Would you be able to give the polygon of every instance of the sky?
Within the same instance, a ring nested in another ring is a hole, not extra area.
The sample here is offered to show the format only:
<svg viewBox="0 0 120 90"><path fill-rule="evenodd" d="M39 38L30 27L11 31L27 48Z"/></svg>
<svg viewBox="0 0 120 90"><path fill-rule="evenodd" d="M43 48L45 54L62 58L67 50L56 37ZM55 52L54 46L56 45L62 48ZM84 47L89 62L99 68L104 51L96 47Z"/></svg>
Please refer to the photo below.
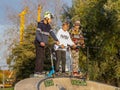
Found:
<svg viewBox="0 0 120 90"><path fill-rule="evenodd" d="M22 0L0 0L0 25L3 25L8 24L7 19L7 14L6 16L7 10L7 9L12 8L16 10L20 11L21 7L21 5L20 4Z"/></svg>
<svg viewBox="0 0 120 90"><path fill-rule="evenodd" d="M21 5L24 0L0 0L0 25L8 24L7 19L7 14L6 16L7 10L7 9L12 8L13 10L17 10L19 13L22 9L22 5ZM72 4L72 0L60 0L62 1L69 6ZM37 1L39 0L35 0L33 1ZM45 1L49 1L51 0L47 0Z"/></svg>
<svg viewBox="0 0 120 90"><path fill-rule="evenodd" d="M6 38L4 38L8 35L5 35L5 33L7 29L7 28L12 26L7 17L8 17L7 14L9 10L10 9L14 10L18 12L21 12L23 8L22 6L22 2L26 0L0 0L0 66L3 65L7 64L6 63L6 57L2 54L5 54L7 49L8 45L6 45L2 42L4 42ZM73 5L72 4L72 0L62 0L62 2L65 2L63 3L69 6ZM36 1L40 1L38 0L33 0ZM47 0L45 1L49 1L51 0Z"/></svg>

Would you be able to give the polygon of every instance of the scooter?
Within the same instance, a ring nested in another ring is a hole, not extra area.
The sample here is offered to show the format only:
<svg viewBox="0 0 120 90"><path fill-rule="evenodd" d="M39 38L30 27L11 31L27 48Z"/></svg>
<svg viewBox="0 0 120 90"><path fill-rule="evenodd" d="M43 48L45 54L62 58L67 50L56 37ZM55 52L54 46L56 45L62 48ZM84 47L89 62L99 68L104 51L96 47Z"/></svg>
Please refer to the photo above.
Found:
<svg viewBox="0 0 120 90"><path fill-rule="evenodd" d="M73 60L71 52L71 47L69 45L67 49L68 50L70 58L70 67L69 74L71 78L73 75L72 76L73 68L72 66Z"/></svg>
<svg viewBox="0 0 120 90"><path fill-rule="evenodd" d="M53 61L53 56L51 48L49 48L51 56L51 68L52 68L49 73L48 75L47 73L47 77L52 77L55 73Z"/></svg>

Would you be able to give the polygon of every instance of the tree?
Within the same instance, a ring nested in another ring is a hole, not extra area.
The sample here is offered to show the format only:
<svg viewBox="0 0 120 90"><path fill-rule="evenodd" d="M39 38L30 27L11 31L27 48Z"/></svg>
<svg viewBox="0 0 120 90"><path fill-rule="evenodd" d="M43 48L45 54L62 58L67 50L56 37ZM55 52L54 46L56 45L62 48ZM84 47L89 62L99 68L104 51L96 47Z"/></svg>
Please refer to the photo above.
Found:
<svg viewBox="0 0 120 90"><path fill-rule="evenodd" d="M36 28L35 25L31 25L33 24L29 25L25 31L24 42L24 44L22 45L16 43L15 45L12 49L11 55L9 57L7 61L8 64L11 65L13 64L13 68L16 74L16 78L18 79L22 79L28 77L32 72L33 74L34 66L35 56L35 52L34 47L35 49L34 44L35 32Z"/></svg>
<svg viewBox="0 0 120 90"><path fill-rule="evenodd" d="M38 1L40 0L36 1L30 0L31 1L24 0L22 4L24 9L24 7L28 7L28 12L26 16L26 21L24 39L24 43L23 45L19 45L19 40L18 40L19 36L20 35L16 34L18 38L14 37L16 39L12 41L9 47L9 48L11 51L7 60L8 65L12 65L14 70L16 74L16 79L20 80L27 77L34 72L34 68L35 54L35 49L34 45L35 33L36 27L37 21L36 23L37 15L37 7L39 3L42 7L42 11L41 16L43 16L43 12L47 10L45 9L49 10L53 8L50 8L49 8L52 4L52 7L54 6L55 8L54 12L57 14L60 14L55 12L61 12L58 10L61 10L61 6L59 2L58 4L56 1L52 0L47 2L45 1ZM12 21L14 26L15 24L16 26L16 22L14 21L19 21L17 15L18 17L19 12L17 12L17 14L16 12L14 16L14 13L7 14L9 15L7 16L11 16L10 21ZM47 61L46 59L45 63L47 67L47 68L45 67L46 70L48 70L51 68L47 66L50 66L49 53L49 52L48 50L46 57L47 57ZM10 33L12 33L13 31L13 29L9 30ZM55 20L56 20L57 23L57 19L59 15L57 15ZM50 39L50 43L52 40L53 39ZM15 30L19 32L16 28ZM11 10L15 11L12 9L11 9ZM57 7L56 5L57 3ZM17 25L19 25L18 23ZM10 35L12 34L10 34L8 34ZM58 1L60 2L59 0ZM49 4L46 4L47 3Z"/></svg>
<svg viewBox="0 0 120 90"><path fill-rule="evenodd" d="M81 20L83 31L86 32L87 36L86 34L87 41L86 39L86 46L93 47L99 47L98 49L92 48L89 49L89 71L90 79L99 81L107 83L112 85L119 86L120 86L120 75L119 71L120 69L118 66L120 66L120 63L118 55L120 43L119 44L120 38L117 37L119 37L120 29L120 22L119 24L120 16L120 8L118 5L120 4L119 0L79 0L74 0L73 2L73 6L67 11L69 11L69 15L72 21L77 20ZM82 53L80 56L80 67L82 64L82 69L83 68L87 67L82 63L85 63L85 59L81 57ZM66 13L65 14L66 16Z"/></svg>
<svg viewBox="0 0 120 90"><path fill-rule="evenodd" d="M36 25L32 24L28 25L30 26L27 26L26 30L25 28L24 43L22 45L17 43L15 45L12 49L12 51L7 60L8 65L13 66L13 70L14 70L16 76L15 77L17 81L28 77L32 74L34 74L35 56L35 48L34 44ZM50 52L48 48L46 48L46 60L43 62L45 62L44 66L44 70L47 71L51 69L50 56ZM54 40L50 38L49 40L51 41L48 41L52 43L53 41ZM50 45L47 47L51 47L51 43Z"/></svg>
<svg viewBox="0 0 120 90"><path fill-rule="evenodd" d="M0 83L2 83L3 78L3 74L1 70L0 71Z"/></svg>

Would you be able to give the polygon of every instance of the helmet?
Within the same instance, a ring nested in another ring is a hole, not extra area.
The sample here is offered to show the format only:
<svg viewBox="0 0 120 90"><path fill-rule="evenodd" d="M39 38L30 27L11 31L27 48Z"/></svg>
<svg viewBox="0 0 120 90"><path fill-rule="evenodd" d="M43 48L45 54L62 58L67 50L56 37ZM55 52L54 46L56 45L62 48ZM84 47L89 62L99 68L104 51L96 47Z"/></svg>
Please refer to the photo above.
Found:
<svg viewBox="0 0 120 90"><path fill-rule="evenodd" d="M78 19L76 22L75 20L74 26L79 26L80 25L80 21Z"/></svg>
<svg viewBox="0 0 120 90"><path fill-rule="evenodd" d="M44 18L52 18L50 19L54 18L53 14L48 11L47 10L44 14Z"/></svg>

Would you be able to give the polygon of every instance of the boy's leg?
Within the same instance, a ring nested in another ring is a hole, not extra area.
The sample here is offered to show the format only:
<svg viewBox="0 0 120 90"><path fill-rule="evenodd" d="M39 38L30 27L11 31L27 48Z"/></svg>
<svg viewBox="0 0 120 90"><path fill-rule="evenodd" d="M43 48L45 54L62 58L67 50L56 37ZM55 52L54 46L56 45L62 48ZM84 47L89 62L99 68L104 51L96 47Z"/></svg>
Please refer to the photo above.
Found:
<svg viewBox="0 0 120 90"><path fill-rule="evenodd" d="M61 51L61 55L62 65L62 72L65 72L66 60L66 51Z"/></svg>
<svg viewBox="0 0 120 90"><path fill-rule="evenodd" d="M79 62L79 52L80 51L72 50L72 54L73 62L73 72L78 72L79 68L79 64L78 66Z"/></svg>
<svg viewBox="0 0 120 90"><path fill-rule="evenodd" d="M58 50L56 52L56 58L55 71L58 72L59 71L59 67L61 58L61 52L62 51Z"/></svg>
<svg viewBox="0 0 120 90"><path fill-rule="evenodd" d="M44 47L39 47L41 46L36 45L36 55L35 68L35 72L42 72L43 70L44 61L45 57L45 51Z"/></svg>

